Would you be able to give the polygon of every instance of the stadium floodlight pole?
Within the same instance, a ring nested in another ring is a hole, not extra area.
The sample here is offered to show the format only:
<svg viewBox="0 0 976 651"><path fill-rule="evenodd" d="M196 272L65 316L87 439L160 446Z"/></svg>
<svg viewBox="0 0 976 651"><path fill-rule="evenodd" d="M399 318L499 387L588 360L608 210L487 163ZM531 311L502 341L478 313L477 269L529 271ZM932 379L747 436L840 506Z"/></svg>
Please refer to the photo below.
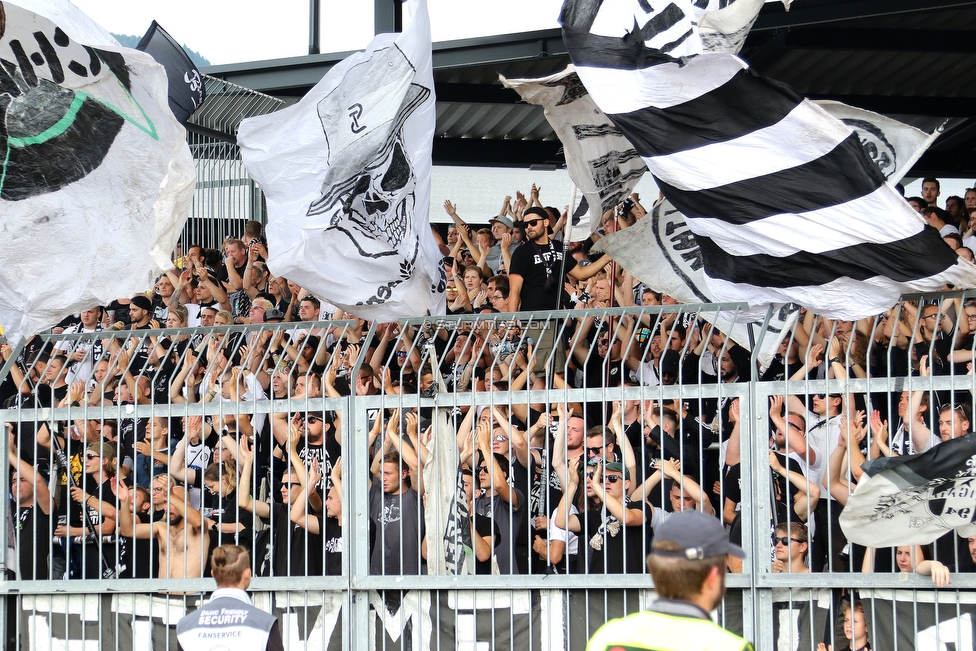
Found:
<svg viewBox="0 0 976 651"><path fill-rule="evenodd" d="M321 0L309 0L309 41L308 54L312 55L320 53L320 44Z"/></svg>

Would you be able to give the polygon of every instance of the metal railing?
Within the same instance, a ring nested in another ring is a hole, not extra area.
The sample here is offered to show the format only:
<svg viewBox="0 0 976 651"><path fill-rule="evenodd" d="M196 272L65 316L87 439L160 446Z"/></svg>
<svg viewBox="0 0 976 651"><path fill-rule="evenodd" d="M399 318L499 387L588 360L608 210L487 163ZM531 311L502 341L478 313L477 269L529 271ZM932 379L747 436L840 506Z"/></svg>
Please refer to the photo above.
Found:
<svg viewBox="0 0 976 651"><path fill-rule="evenodd" d="M604 621L647 606L654 591L642 559L653 534L650 520L680 508L701 508L723 519L748 556L727 578L728 594L716 617L764 649L815 648L821 640L843 648L842 603L856 592L864 610L871 642L892 637L895 648L934 648L949 641L965 648L974 580L963 573L973 561L960 546L937 560L952 567L951 586L933 591L930 577L881 571L884 553L879 552L875 573L865 573L836 523L839 502L826 497L837 473L818 485L807 451L792 460L801 476L770 468L770 439L790 451L802 439L815 448L817 412L848 414L882 408L892 427L881 447L892 447L898 413L889 398L904 391L933 407L943 398L972 407L973 378L963 370L974 351L971 336L960 331L967 295L909 296L895 312L863 323L823 322L800 312L798 327L781 341L772 310L758 320L750 351L717 334L746 312L740 305L669 306L411 319L387 326L351 321L45 335L11 354L0 372L0 389L19 395L1 415L14 428L3 444L17 465L0 467L0 483L29 476L28 484L10 483L14 500L0 524L0 560L8 573L0 588L10 607L3 626L10 644L46 649L86 640L104 649L170 648L175 623L214 588L205 564L211 542L238 542L252 549L254 601L279 616L288 648L579 648ZM793 547L777 570L802 555L815 572L773 572L775 525L821 522L811 541L819 556ZM779 395L806 419L800 439L789 437L790 412L770 420L771 400ZM946 359L941 376L912 375L922 353L945 356L945 350L964 352ZM947 345L925 322L931 304L952 319ZM140 489L121 490L104 456L114 454ZM44 515L42 481L62 499ZM207 448L209 457L235 463L192 463L189 454ZM867 418L862 444L870 454L878 439ZM633 511L645 522L628 526L613 514ZM798 368L819 352L827 364ZM622 497L647 481L645 493ZM50 347L69 358L51 360Z"/></svg>

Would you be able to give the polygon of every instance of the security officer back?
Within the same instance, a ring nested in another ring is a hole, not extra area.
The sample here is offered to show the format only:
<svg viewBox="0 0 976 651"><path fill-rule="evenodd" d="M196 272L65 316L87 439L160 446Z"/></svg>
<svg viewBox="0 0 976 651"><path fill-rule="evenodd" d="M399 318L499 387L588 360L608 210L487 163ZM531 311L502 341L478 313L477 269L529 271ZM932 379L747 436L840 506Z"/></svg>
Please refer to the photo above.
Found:
<svg viewBox="0 0 976 651"><path fill-rule="evenodd" d="M657 528L648 563L648 567L654 579L654 586L661 598L652 604L650 610L608 622L596 632L587 645L587 651L607 651L611 649L625 651L754 651L749 642L712 622L708 613L721 603L725 592L725 579L728 555L744 558L743 550L730 542L724 528L717 518L695 511L683 511L674 515Z"/></svg>
<svg viewBox="0 0 976 651"><path fill-rule="evenodd" d="M283 641L278 623L275 617L253 605L245 590L249 587L252 573L249 554L244 548L236 545L222 545L215 549L211 557L211 572L217 584L217 590L213 593L209 602L200 609L180 619L177 625L178 648L183 651L284 651Z"/></svg>
<svg viewBox="0 0 976 651"><path fill-rule="evenodd" d="M706 612L697 606L684 602L668 600L657 600L651 605L651 609L609 622L595 633L587 647L587 651L602 651L612 649L631 651L752 651L752 645L742 638L714 624Z"/></svg>
<svg viewBox="0 0 976 651"><path fill-rule="evenodd" d="M181 619L177 626L177 636L180 649L184 651L216 651L224 649L238 651L272 651L283 650L282 640L276 617L252 605L246 592L235 588L220 588L214 592L210 600L205 606Z"/></svg>

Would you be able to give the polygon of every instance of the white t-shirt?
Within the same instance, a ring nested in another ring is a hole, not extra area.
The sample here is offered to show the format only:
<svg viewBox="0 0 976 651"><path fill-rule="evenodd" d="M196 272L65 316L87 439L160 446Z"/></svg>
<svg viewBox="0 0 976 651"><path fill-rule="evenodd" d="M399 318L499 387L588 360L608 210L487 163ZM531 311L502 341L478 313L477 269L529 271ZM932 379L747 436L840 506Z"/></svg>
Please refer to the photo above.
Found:
<svg viewBox="0 0 976 651"><path fill-rule="evenodd" d="M548 534L548 540L553 541L562 541L566 544L565 554L568 555L576 554L578 550L578 542L579 538L577 534L556 525L556 509L551 514L549 521ZM570 505L570 515L578 515L579 512L575 505Z"/></svg>

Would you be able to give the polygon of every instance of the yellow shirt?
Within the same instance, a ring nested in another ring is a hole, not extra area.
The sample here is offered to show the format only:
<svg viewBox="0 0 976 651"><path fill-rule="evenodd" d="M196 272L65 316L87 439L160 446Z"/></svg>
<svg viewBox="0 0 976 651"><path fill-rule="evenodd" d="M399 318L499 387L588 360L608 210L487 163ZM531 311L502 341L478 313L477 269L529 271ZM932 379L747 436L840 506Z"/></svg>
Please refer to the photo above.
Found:
<svg viewBox="0 0 976 651"><path fill-rule="evenodd" d="M609 621L597 631L587 645L587 651L752 651L753 647L748 641L718 626L710 620L692 616L677 615L654 611L644 611L626 617Z"/></svg>

